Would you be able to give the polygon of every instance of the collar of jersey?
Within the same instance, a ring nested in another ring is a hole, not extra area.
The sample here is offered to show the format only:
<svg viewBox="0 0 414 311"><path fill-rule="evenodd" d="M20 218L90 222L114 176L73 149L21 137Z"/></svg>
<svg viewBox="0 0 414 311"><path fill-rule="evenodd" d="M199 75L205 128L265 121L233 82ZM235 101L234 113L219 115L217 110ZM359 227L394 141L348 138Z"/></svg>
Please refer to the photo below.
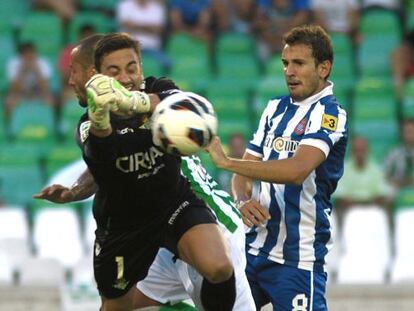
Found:
<svg viewBox="0 0 414 311"><path fill-rule="evenodd" d="M326 96L334 94L333 93L333 86L334 86L333 82L328 80L328 85L324 88L318 93L312 96L305 99L305 100L298 102L294 102L291 97L291 103L297 105L303 106L306 105L310 105L314 103L319 101L322 98Z"/></svg>

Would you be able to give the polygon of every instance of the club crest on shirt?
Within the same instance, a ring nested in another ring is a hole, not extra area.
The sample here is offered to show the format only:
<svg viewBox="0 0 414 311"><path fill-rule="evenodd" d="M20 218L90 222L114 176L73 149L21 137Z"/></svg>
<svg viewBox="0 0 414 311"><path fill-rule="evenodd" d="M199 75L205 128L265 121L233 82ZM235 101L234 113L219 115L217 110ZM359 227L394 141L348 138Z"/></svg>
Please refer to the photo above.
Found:
<svg viewBox="0 0 414 311"><path fill-rule="evenodd" d="M86 121L82 123L81 123L79 128L80 138L82 143L84 143L87 138L88 138L89 134L89 130L91 125L91 121Z"/></svg>
<svg viewBox="0 0 414 311"><path fill-rule="evenodd" d="M321 127L327 129L331 131L335 131L337 129L337 125L338 121L337 117L327 114L323 114L322 118L322 122Z"/></svg>
<svg viewBox="0 0 414 311"><path fill-rule="evenodd" d="M277 137L273 142L273 149L277 152L279 153L283 151L291 152L295 152L299 144L299 142L294 140L291 140L290 137Z"/></svg>
<svg viewBox="0 0 414 311"><path fill-rule="evenodd" d="M302 135L305 131L307 122L307 118L305 116L296 126L294 130L294 133L297 135Z"/></svg>

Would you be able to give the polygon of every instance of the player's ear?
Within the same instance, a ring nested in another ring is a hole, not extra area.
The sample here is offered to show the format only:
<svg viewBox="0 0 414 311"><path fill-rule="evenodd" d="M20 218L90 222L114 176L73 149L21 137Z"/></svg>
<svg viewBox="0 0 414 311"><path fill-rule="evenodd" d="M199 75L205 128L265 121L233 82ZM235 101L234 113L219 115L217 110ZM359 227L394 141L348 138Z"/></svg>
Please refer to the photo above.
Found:
<svg viewBox="0 0 414 311"><path fill-rule="evenodd" d="M88 75L92 77L94 75L98 73L94 66L92 66L88 68Z"/></svg>
<svg viewBox="0 0 414 311"><path fill-rule="evenodd" d="M331 62L327 60L323 61L324 62L319 63L318 67L318 71L319 75L322 79L326 79L326 78L329 74L331 70Z"/></svg>

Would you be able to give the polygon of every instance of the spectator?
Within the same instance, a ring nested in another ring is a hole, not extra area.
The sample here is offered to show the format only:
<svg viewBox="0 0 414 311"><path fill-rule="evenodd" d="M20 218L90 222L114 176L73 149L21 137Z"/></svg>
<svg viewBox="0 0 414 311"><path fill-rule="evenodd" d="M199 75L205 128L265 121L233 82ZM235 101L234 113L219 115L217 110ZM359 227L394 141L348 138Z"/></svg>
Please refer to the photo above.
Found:
<svg viewBox="0 0 414 311"><path fill-rule="evenodd" d="M391 67L395 91L397 98L401 99L403 95L403 89L405 81L409 78L414 76L414 28L405 35L402 41L393 51L391 57Z"/></svg>
<svg viewBox="0 0 414 311"><path fill-rule="evenodd" d="M360 9L358 0L311 0L312 2L311 6L313 11L315 22L325 28L328 32L348 34L352 42L356 44L360 41L358 29L360 16Z"/></svg>
<svg viewBox="0 0 414 311"><path fill-rule="evenodd" d="M170 71L171 61L162 48L162 40L167 21L167 15L165 5L160 0L127 0L118 3L117 8L117 19L122 31L129 33L132 37L140 43L143 58L150 57L155 58L161 66L165 74L166 74Z"/></svg>
<svg viewBox="0 0 414 311"><path fill-rule="evenodd" d="M65 100L69 98L74 96L72 88L70 87L68 83L70 72L70 61L71 53L72 49L76 46L76 43L72 43L65 46L62 50L59 56L58 61L58 68L60 76L60 85L62 86L61 97L61 101L60 99L61 104L65 102ZM78 37L78 42L85 38L95 33L94 25L89 24L84 24L79 28Z"/></svg>
<svg viewBox="0 0 414 311"><path fill-rule="evenodd" d="M349 208L355 205L374 205L383 207L387 207L387 211L388 215L391 196L391 190L386 180L382 170L378 164L369 158L369 154L368 143L366 139L362 137L354 137L352 141L351 152L351 160L345 163L345 167L344 174L338 185L335 195L336 201L336 209L338 217L339 225L342 225L343 216Z"/></svg>
<svg viewBox="0 0 414 311"><path fill-rule="evenodd" d="M13 110L20 101L27 100L40 100L49 105L54 105L54 101L48 84L48 79L50 78L52 70L51 66L45 59L38 55L35 47L32 42L26 42L18 45L18 56L9 59L7 63L7 77L9 84L9 89L5 101L5 118L7 123L9 121Z"/></svg>
<svg viewBox="0 0 414 311"><path fill-rule="evenodd" d="M308 0L295 0L291 1L287 0L257 0L258 7L255 19L253 25L258 41L258 51L260 60L265 63L274 53L279 53L282 48L282 40L283 34L293 27L308 23L311 17L310 4Z"/></svg>
<svg viewBox="0 0 414 311"><path fill-rule="evenodd" d="M203 40L211 44L212 36L210 25L211 25L211 0L169 0L170 8L170 19L173 32L183 32L202 40Z"/></svg>
<svg viewBox="0 0 414 311"><path fill-rule="evenodd" d="M213 0L212 5L213 17L216 27L219 32L229 31L243 33L250 33L251 29L251 24L253 20L255 13L256 4L254 0Z"/></svg>
<svg viewBox="0 0 414 311"><path fill-rule="evenodd" d="M386 176L388 180L394 188L396 192L403 187L414 187L414 119L404 119L401 124L401 143L390 152L385 161L385 168Z"/></svg>

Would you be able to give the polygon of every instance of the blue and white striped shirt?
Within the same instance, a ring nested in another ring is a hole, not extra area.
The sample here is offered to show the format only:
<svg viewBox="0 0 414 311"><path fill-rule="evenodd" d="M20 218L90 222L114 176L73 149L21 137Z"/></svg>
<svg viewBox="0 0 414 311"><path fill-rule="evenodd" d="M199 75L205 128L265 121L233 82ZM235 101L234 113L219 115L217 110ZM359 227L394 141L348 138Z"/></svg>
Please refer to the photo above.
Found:
<svg viewBox="0 0 414 311"><path fill-rule="evenodd" d="M345 152L347 141L347 118L345 110L339 106L333 94L333 83L330 82L322 91L300 102L293 102L290 96L281 97L270 100L262 116L257 130L247 147L247 152L265 161L291 158L299 145L308 145L318 148L324 152L326 158L306 179L302 185L274 184L267 182L261 182L259 201L261 205L269 209L271 218L265 226L254 227L248 232L246 241L248 252L253 255L264 256L273 261L307 270L321 272L325 271L325 262L324 258L331 246L331 232L330 217L332 209L330 198L336 188L338 180L342 176Z"/></svg>

